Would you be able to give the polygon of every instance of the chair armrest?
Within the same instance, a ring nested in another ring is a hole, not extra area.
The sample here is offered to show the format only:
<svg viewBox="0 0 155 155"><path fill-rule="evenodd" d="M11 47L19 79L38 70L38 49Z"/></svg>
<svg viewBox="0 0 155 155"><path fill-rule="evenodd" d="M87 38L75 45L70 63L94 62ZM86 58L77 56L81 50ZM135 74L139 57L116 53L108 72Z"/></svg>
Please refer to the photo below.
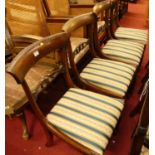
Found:
<svg viewBox="0 0 155 155"><path fill-rule="evenodd" d="M14 43L15 47L13 49L12 54L13 52L13 57L15 57L22 49L31 44L37 41L42 39L43 37L38 36L34 35L28 35L30 34L26 35L13 35L11 36L12 40Z"/></svg>
<svg viewBox="0 0 155 155"><path fill-rule="evenodd" d="M26 35L12 35L13 42L16 44L17 43L28 43L29 44L39 40L43 38L44 37L33 35L28 35L30 34Z"/></svg>
<svg viewBox="0 0 155 155"><path fill-rule="evenodd" d="M53 16L51 17L46 17L46 21L49 23L57 22L60 23L64 23L69 20L69 19L75 17L73 16Z"/></svg>

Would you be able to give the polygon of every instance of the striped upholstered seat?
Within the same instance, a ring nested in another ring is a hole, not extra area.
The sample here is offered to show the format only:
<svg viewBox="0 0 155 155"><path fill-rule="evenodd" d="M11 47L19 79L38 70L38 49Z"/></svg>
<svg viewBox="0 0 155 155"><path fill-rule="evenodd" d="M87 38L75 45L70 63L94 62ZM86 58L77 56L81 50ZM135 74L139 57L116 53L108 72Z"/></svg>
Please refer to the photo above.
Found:
<svg viewBox="0 0 155 155"><path fill-rule="evenodd" d="M89 50L88 39L84 38L75 37L71 37L70 39L71 41L71 45L74 57L75 64L76 63L78 63L87 52Z"/></svg>
<svg viewBox="0 0 155 155"><path fill-rule="evenodd" d="M98 21L97 24L98 33L98 37L99 39L102 38L103 34L104 36L106 31L105 21Z"/></svg>
<svg viewBox="0 0 155 155"><path fill-rule="evenodd" d="M139 66L137 65L139 64L143 54L144 49L144 45L140 43L128 41L126 40L118 40L112 39L108 41L106 45L101 49L103 50L101 50L104 55L110 59L119 61L131 64L135 66Z"/></svg>
<svg viewBox="0 0 155 155"><path fill-rule="evenodd" d="M118 27L115 33L115 36L120 39L125 39L134 40L135 42L139 42L143 44L146 44L147 42L147 37L148 33L147 30L134 29L132 28L119 27L119 29Z"/></svg>
<svg viewBox="0 0 155 155"><path fill-rule="evenodd" d="M112 92L115 94L116 94L121 98L123 98L126 94L134 73L135 69L135 67L124 63L115 61L102 59L98 58L94 58L83 70L80 75L83 78L92 84Z"/></svg>
<svg viewBox="0 0 155 155"><path fill-rule="evenodd" d="M83 90L76 88L70 88L54 107L47 116L48 121L53 125L69 136L71 138L79 143L92 150L96 153L100 155L103 155L103 151L105 150L109 140L112 135L114 129L120 116L122 110L124 106L124 104L117 100L106 96L85 90Z"/></svg>

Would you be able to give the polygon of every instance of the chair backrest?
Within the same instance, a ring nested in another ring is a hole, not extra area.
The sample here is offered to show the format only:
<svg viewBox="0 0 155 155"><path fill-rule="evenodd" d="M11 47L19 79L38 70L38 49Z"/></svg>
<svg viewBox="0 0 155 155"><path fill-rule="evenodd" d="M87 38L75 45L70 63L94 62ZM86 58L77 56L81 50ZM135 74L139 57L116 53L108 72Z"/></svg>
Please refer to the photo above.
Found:
<svg viewBox="0 0 155 155"><path fill-rule="evenodd" d="M108 19L110 16L111 2L109 1L102 1L104 2L99 2L95 4L93 8L93 12L98 16L100 17L100 20L104 20L108 22Z"/></svg>
<svg viewBox="0 0 155 155"><path fill-rule="evenodd" d="M110 38L110 30L109 32L110 28L110 23L109 19L110 19L111 3L110 1L102 1L104 2L100 2L96 3L94 7L93 6L93 11L96 15L97 17L98 15L99 21L104 22L104 29L102 26L101 32L102 32L106 33L104 35L104 39L102 35L102 40L106 40L105 41L109 38ZM105 30L102 30L103 29Z"/></svg>
<svg viewBox="0 0 155 155"><path fill-rule="evenodd" d="M95 5L93 10L95 11L91 13L89 13L83 14L75 17L67 21L62 28L62 30L68 33L70 33L70 35L76 30L82 27L84 28L85 36L86 37L89 39L89 44L90 50L89 50L92 56L95 57L98 55L99 56L103 57L103 55L100 50L98 38L97 22L98 20L98 14L102 9L103 13L105 13L104 11L108 10L111 5L112 4L102 1L104 2L100 2ZM106 20L108 20L107 18ZM71 59L73 59L72 57Z"/></svg>
<svg viewBox="0 0 155 155"><path fill-rule="evenodd" d="M111 0L111 13L110 18L111 22L111 26L113 27L117 26L115 27L119 26L119 6L120 0Z"/></svg>
<svg viewBox="0 0 155 155"><path fill-rule="evenodd" d="M98 39L93 37L97 37L97 18L95 14L91 13L85 13L87 14L83 14L75 17L73 18L72 18L65 23L62 28L62 31L64 31L69 34L71 35L69 36L71 36L73 32L78 30L79 29L83 28L84 30L85 38L88 38L89 42L88 41L89 45L89 49L91 50L89 50L93 57L94 56L97 54L94 52L94 46L93 44L95 39ZM74 60L73 53L70 53L69 55L72 62L70 63L74 64ZM92 34L96 33L96 35L94 35Z"/></svg>
<svg viewBox="0 0 155 155"><path fill-rule="evenodd" d="M39 0L17 0L11 1L13 0L6 0L6 19L11 30L12 34L18 35L29 34L42 36L46 36L49 35L49 32L47 28L46 23L45 17L41 3L41 1Z"/></svg>
<svg viewBox="0 0 155 155"><path fill-rule="evenodd" d="M69 15L70 13L70 4L69 0L43 0L44 5L46 6L46 10L48 10L51 17L52 16L62 16Z"/></svg>
<svg viewBox="0 0 155 155"><path fill-rule="evenodd" d="M64 58L63 61L64 63L66 58L67 60L66 52L64 52L64 48L69 44L69 39L68 34L67 34L64 32L57 34L56 34L52 36L45 37L45 38L38 41L30 45L21 51L13 60L11 64L7 70L8 70L8 72L12 74L18 83L22 84L24 81L25 76L31 67L38 61L43 57L44 57L57 49L62 49L57 51L62 54Z"/></svg>

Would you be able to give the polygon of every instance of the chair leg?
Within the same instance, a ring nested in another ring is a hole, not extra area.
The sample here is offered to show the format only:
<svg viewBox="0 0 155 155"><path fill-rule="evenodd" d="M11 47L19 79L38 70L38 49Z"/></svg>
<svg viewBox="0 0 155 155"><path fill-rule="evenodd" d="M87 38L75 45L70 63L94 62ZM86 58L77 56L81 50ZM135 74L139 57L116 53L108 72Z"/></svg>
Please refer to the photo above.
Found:
<svg viewBox="0 0 155 155"><path fill-rule="evenodd" d="M24 112L21 112L19 115L19 117L21 121L23 129L23 133L22 137L26 140L28 140L30 137L30 133L29 133L26 121L26 118Z"/></svg>
<svg viewBox="0 0 155 155"><path fill-rule="evenodd" d="M44 130L46 135L47 143L46 141L46 146L49 147L53 145L53 139L54 137L52 133L47 130L49 129L45 129L44 127Z"/></svg>

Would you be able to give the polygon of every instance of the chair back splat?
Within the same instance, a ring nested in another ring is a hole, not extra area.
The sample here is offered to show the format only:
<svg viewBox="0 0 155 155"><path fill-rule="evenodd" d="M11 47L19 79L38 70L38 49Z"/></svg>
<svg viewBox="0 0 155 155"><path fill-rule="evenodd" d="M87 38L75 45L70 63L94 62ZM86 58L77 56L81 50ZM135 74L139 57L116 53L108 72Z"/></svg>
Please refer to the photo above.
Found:
<svg viewBox="0 0 155 155"><path fill-rule="evenodd" d="M97 26L94 26L94 24L97 24L97 20L96 16L93 15L95 14L89 13L85 13L87 14L80 15L75 17L71 19L67 22L65 24L62 28L62 31L64 31L70 34L70 37L73 32L74 31L82 27L84 28L85 32L85 37L88 38L89 38L89 45L91 49L91 51L95 51L94 50L93 42L95 38L93 37L96 36L97 38L97 35L93 35L92 31L93 32L94 30L94 33L97 33ZM94 56L96 55L95 52L92 52L93 57ZM95 30L96 27L96 32Z"/></svg>
<svg viewBox="0 0 155 155"><path fill-rule="evenodd" d="M102 47L103 43L105 43L110 37L111 39L110 26L110 15L111 5L110 1L102 1L104 2L100 2L96 4L93 8L93 12L99 19L99 21L106 23L104 24L105 34L100 37L100 33L98 33L98 40L95 39L94 42L96 44L94 44L96 48L97 51L99 47L100 50L100 48L101 45ZM99 44L98 43L97 41L99 40ZM97 45L100 45L100 46L99 46Z"/></svg>
<svg viewBox="0 0 155 155"><path fill-rule="evenodd" d="M118 26L119 28L119 0L112 0L111 3L110 19L110 29L111 35L115 40L116 38L114 34L114 29L115 31Z"/></svg>

